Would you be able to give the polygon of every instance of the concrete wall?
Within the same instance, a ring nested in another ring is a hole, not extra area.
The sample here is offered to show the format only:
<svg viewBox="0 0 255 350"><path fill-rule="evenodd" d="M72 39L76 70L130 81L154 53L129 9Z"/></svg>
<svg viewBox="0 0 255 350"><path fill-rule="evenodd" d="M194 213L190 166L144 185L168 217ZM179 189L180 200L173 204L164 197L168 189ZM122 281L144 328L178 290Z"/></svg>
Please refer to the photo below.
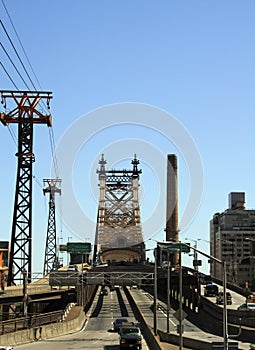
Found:
<svg viewBox="0 0 255 350"><path fill-rule="evenodd" d="M219 350L224 349L223 342L212 342L200 340L199 339L189 338L184 336L183 339L183 346L186 348L196 350L211 350L215 349ZM168 334L159 330L158 332L160 337L160 341L170 343L178 346L179 344L179 336L174 334ZM238 350L238 342L228 340L228 349L234 350Z"/></svg>
<svg viewBox="0 0 255 350"><path fill-rule="evenodd" d="M33 328L5 334L0 336L0 344L11 345L13 346L32 342L42 339L48 339L66 334L71 333L78 331L83 328L87 319L84 312L82 307L80 307L80 312L78 317L70 321L64 322L55 323L39 327Z"/></svg>

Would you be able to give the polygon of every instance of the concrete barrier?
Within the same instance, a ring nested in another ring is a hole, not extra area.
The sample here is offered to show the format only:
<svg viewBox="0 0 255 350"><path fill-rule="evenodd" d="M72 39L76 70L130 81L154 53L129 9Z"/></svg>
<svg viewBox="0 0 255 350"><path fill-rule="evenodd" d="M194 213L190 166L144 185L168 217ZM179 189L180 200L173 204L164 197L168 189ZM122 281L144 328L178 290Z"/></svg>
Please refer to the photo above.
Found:
<svg viewBox="0 0 255 350"><path fill-rule="evenodd" d="M5 334L0 336L0 343L2 344L15 346L32 342L42 339L48 339L52 338L66 334L75 332L81 330L84 326L87 319L84 312L82 307L80 307L80 312L78 317L72 320L64 322L60 322L33 328Z"/></svg>
<svg viewBox="0 0 255 350"><path fill-rule="evenodd" d="M224 343L215 341L211 342L209 341L205 341L193 338L189 338L184 336L183 339L183 346L186 348L196 350L211 350L215 349L222 350L224 349ZM158 330L158 333L161 341L164 342L176 345L178 346L179 344L179 336L175 334L169 334L165 332ZM228 343L228 349L231 350L238 350L238 342L234 342L229 340Z"/></svg>
<svg viewBox="0 0 255 350"><path fill-rule="evenodd" d="M124 289L125 293L135 317L139 321L141 330L144 337L148 345L149 343L153 350L161 350L161 347L158 341L158 338L155 337L152 331L152 330L147 323L140 309L135 302L132 296L126 287L124 287Z"/></svg>
<svg viewBox="0 0 255 350"><path fill-rule="evenodd" d="M184 337L183 338L183 344L185 348L189 348L195 350L202 350L200 349L206 350L210 350L212 349L212 345L211 342L208 342L200 340ZM179 345L179 336L175 334L171 334L158 330L158 333L161 341L167 343L173 344L177 346Z"/></svg>

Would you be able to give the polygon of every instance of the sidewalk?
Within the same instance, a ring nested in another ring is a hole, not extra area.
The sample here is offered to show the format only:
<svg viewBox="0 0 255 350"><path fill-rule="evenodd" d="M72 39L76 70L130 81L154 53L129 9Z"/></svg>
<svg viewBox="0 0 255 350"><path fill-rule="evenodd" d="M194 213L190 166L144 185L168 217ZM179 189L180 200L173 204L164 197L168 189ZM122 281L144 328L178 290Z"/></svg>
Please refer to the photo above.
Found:
<svg viewBox="0 0 255 350"><path fill-rule="evenodd" d="M206 342L205 344L206 348L210 347L213 342L223 342L222 337L217 336L210 333L203 332L203 331L192 324L186 320L183 322L184 326L184 331L183 336L188 339L196 341L201 341ZM130 290L130 292L135 301L137 305L140 309L148 325L153 328L154 324L154 317L151 308L153 302L153 298L148 298L147 293L140 290ZM157 320L158 330L166 331L166 314L159 309ZM162 350L179 350L179 345L176 345L165 342L160 341L158 336L160 346ZM174 334L178 337L176 326L178 322L171 311L170 320L171 325L170 332L172 334ZM250 349L249 343L242 343L238 341L239 349L246 350ZM158 300L159 304L166 309L166 305L161 301ZM236 342L232 339L228 341ZM183 347L183 349L189 349L184 347Z"/></svg>

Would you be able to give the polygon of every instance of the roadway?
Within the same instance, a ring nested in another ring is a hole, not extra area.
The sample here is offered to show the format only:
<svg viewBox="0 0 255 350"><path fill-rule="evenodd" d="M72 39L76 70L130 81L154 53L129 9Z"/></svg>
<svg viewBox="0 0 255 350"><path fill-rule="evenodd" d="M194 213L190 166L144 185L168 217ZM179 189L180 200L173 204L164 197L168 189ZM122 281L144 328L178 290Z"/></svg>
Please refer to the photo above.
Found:
<svg viewBox="0 0 255 350"><path fill-rule="evenodd" d="M136 303L142 311L144 316L145 316L148 323L152 328L154 324L153 313L149 307L153 301L153 297L147 292L142 290L131 289L131 293ZM203 331L185 318L183 322L184 330L183 336L196 339L202 340L206 340L209 342L222 342L223 338L214 335L208 332ZM166 332L167 328L167 315L166 311L168 306L162 301L158 301L158 309L159 307L158 316L158 329ZM174 316L175 310L171 309L170 312L170 333L177 334L177 326L179 322ZM251 343L246 343L238 341L239 349L245 350L250 349L249 344ZM229 341L237 341L234 339L229 339ZM215 298L214 296L209 299Z"/></svg>
<svg viewBox="0 0 255 350"><path fill-rule="evenodd" d="M65 349L72 350L78 350L82 349L89 350L115 350L119 349L119 338L118 334L112 330L113 322L117 317L127 317L129 321L135 321L135 318L126 298L125 294L120 288L113 291L109 291L108 295L104 296L100 295L100 287L97 295L93 302L88 316L88 320L83 329L79 333L70 334L47 340L43 340L29 344L15 346L15 349L23 349L30 350L28 349L47 350L61 350ZM143 350L150 350L143 338L143 342L142 346Z"/></svg>
<svg viewBox="0 0 255 350"><path fill-rule="evenodd" d="M107 350L119 350L119 338L117 333L112 331L112 324L115 318L126 316L131 321L135 321L135 318L124 293L120 288L113 291L109 291L108 295L104 296L100 295L100 289L92 304L92 306L88 315L88 320L83 329L79 332L62 336L48 340L43 340L29 344L17 346L14 349L24 349L53 350L61 350L65 349L72 350L84 349ZM147 291L136 289L129 289L136 303L140 309L148 324L153 328L153 314L151 308L153 302L153 298ZM218 341L222 342L222 338L203 331L187 320L186 318L183 322L184 328L184 337L207 340L209 342ZM162 301L158 301L159 310L158 311L158 329L165 332L167 327L166 305ZM170 333L176 334L178 321L174 315L175 311L170 309ZM239 349L245 350L249 349L249 343L244 343L239 341ZM143 350L151 349L143 339Z"/></svg>
<svg viewBox="0 0 255 350"><path fill-rule="evenodd" d="M237 310L237 309L241 304L245 303L246 300L244 296L237 293L231 290L227 289L226 290L226 291L231 293L232 299L232 303L231 305L227 305L227 308L233 310ZM216 297L205 297L213 303L216 303ZM218 284L219 292L221 292L223 291L223 287L219 285ZM223 307L223 305L221 304L217 304L218 306ZM202 295L204 294L202 289ZM214 284L216 284L215 282Z"/></svg>

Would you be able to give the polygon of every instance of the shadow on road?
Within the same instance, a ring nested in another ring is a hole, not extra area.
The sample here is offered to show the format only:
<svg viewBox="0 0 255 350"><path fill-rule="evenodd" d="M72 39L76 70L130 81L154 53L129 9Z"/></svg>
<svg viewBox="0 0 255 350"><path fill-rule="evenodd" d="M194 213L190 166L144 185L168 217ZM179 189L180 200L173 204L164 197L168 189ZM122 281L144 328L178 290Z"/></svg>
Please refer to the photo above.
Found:
<svg viewBox="0 0 255 350"><path fill-rule="evenodd" d="M120 291L118 287L116 290L116 291L119 304L121 312L122 317L128 317L129 315L124 301Z"/></svg>
<svg viewBox="0 0 255 350"><path fill-rule="evenodd" d="M95 308L93 311L93 312L90 317L91 318L98 317L99 314L101 310L103 302L103 295L99 295L96 307Z"/></svg>

